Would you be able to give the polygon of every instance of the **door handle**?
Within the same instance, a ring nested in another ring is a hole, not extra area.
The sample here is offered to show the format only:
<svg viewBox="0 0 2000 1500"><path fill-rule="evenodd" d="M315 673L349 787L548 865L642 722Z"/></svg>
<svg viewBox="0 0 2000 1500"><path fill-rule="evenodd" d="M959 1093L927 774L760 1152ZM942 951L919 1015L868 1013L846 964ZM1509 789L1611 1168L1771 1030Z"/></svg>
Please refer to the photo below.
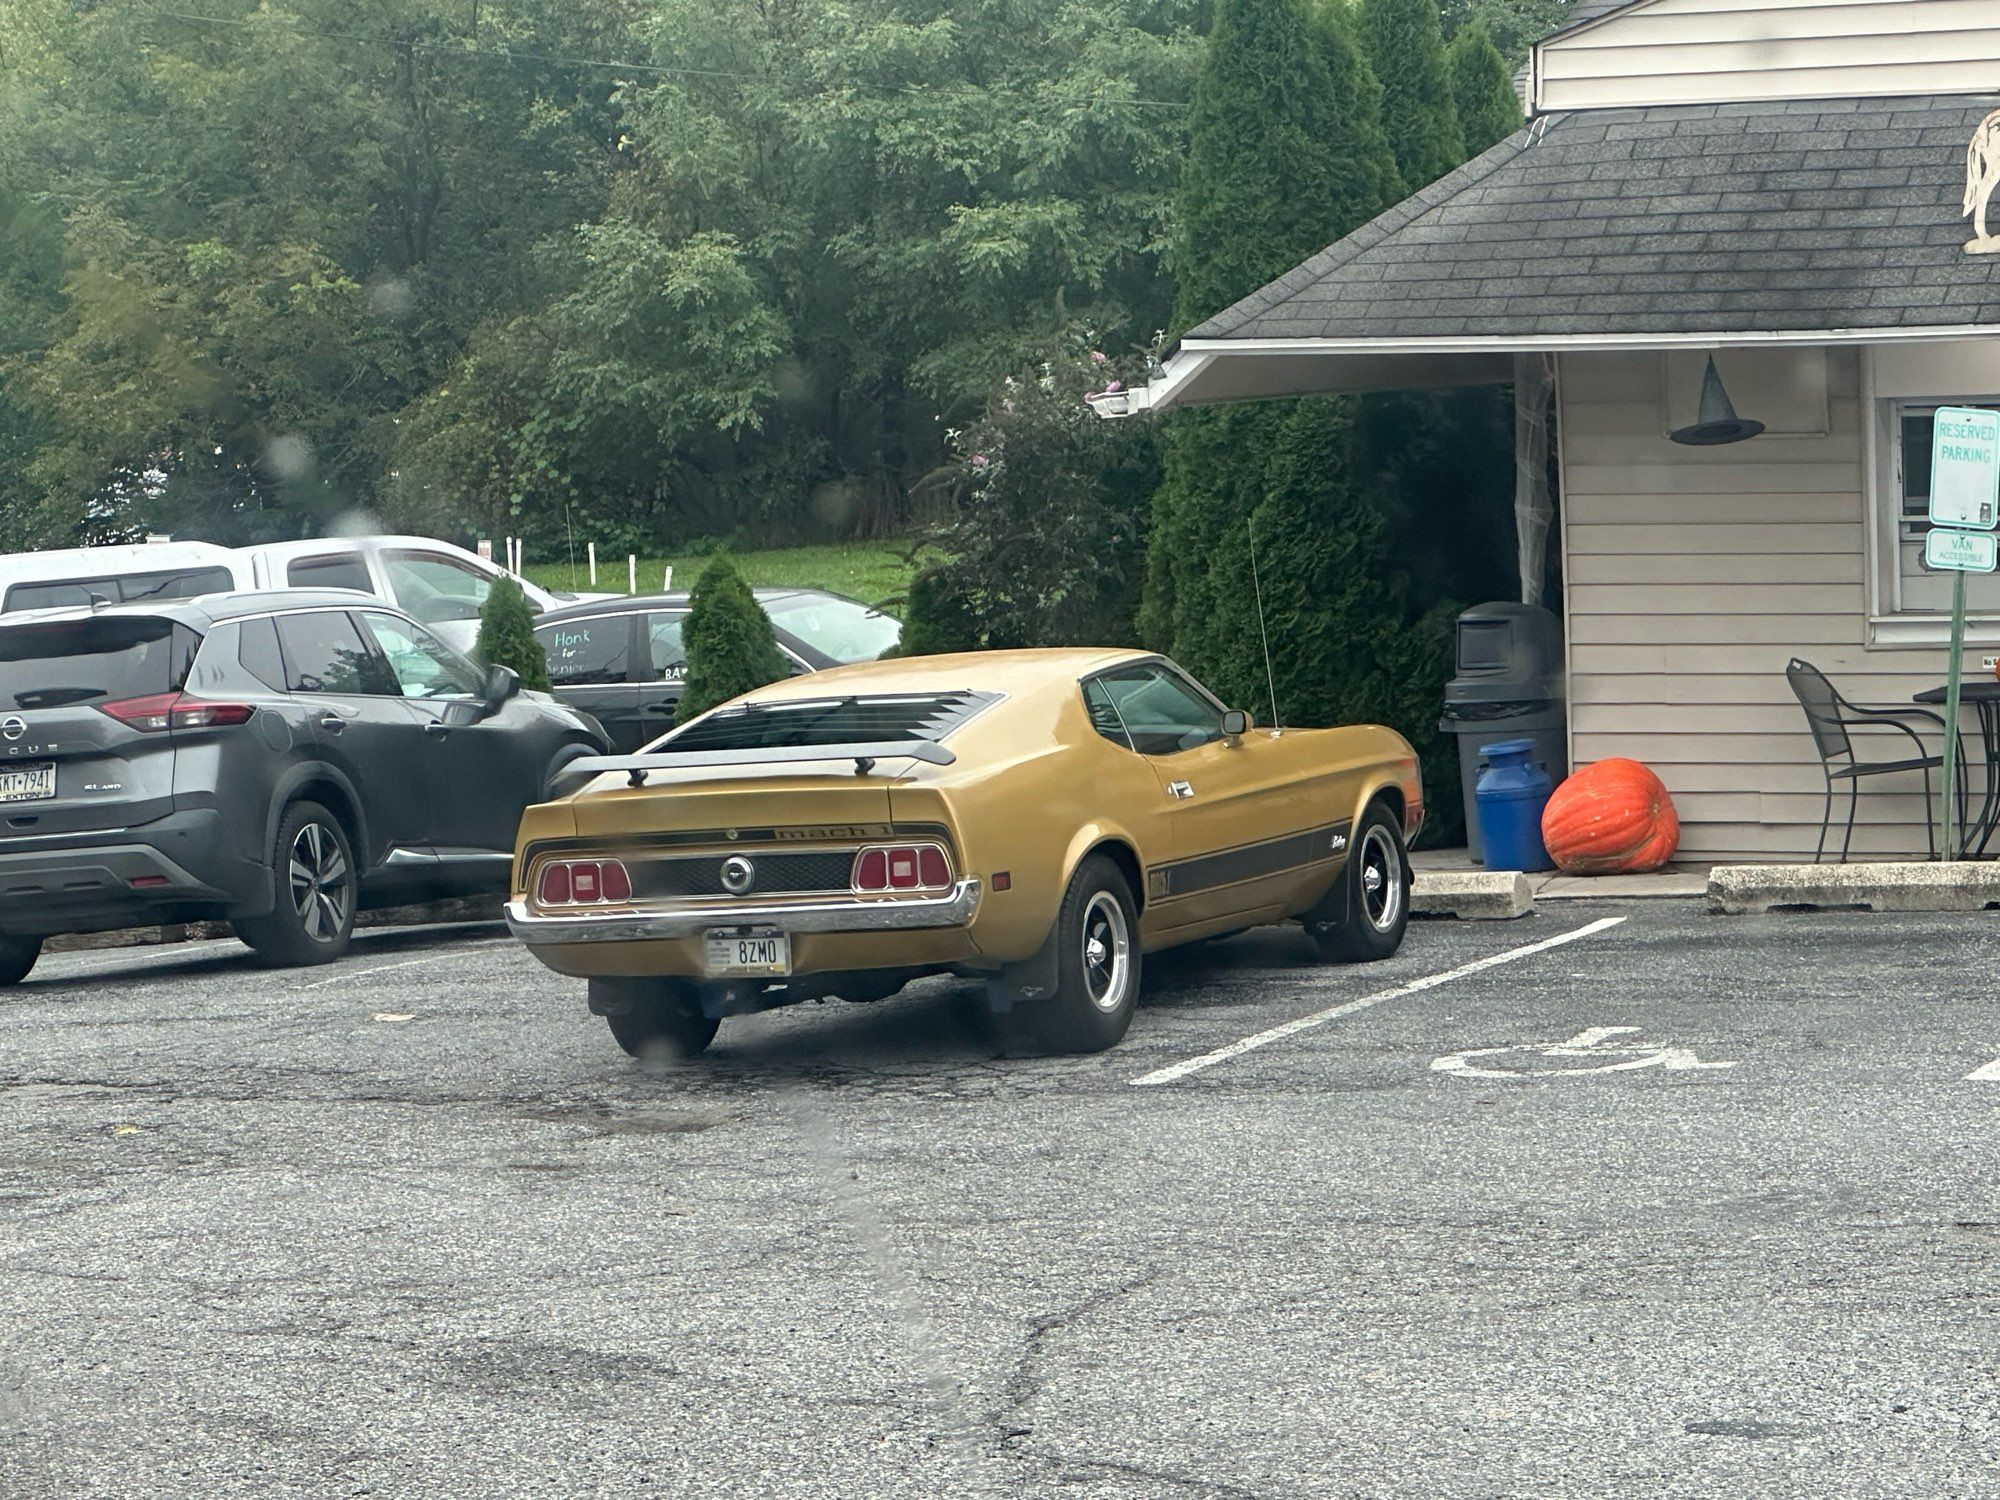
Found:
<svg viewBox="0 0 2000 1500"><path fill-rule="evenodd" d="M643 705L642 711L651 714L671 714L675 712L678 706L677 701L668 701Z"/></svg>
<svg viewBox="0 0 2000 1500"><path fill-rule="evenodd" d="M344 730L346 721L338 715L328 714L317 721L318 727L332 734L339 734Z"/></svg>
<svg viewBox="0 0 2000 1500"><path fill-rule="evenodd" d="M1190 782L1183 780L1176 780L1169 783L1167 789L1169 796L1177 800L1183 800L1193 798L1194 790Z"/></svg>
<svg viewBox="0 0 2000 1500"><path fill-rule="evenodd" d="M440 720L430 720L424 726L424 732L427 736L442 737L449 733L449 726Z"/></svg>

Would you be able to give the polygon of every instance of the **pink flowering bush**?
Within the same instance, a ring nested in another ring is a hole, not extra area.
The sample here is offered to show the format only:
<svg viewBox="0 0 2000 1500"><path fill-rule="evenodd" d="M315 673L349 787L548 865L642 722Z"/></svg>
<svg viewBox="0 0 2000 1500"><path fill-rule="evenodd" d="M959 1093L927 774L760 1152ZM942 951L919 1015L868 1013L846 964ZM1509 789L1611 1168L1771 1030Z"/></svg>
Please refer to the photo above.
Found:
<svg viewBox="0 0 2000 1500"><path fill-rule="evenodd" d="M951 490L953 512L936 537L947 559L927 570L910 592L905 638L910 653L990 647L1129 643L1144 571L1146 525L1160 469L1156 424L1146 419L1104 420L1087 406L1085 396L1123 390L1127 381L1144 382L1148 356L1142 351L1119 364L1098 347L1086 329L1054 340L1029 367L999 382L975 423L947 434L953 458L936 478Z"/></svg>

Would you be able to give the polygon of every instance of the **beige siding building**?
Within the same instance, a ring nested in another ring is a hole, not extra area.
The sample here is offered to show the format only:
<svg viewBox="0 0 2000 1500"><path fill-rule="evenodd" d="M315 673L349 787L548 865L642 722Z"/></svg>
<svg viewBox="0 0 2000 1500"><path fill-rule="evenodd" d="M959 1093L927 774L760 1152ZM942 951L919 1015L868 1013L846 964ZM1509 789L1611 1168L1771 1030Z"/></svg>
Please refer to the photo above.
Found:
<svg viewBox="0 0 2000 1500"><path fill-rule="evenodd" d="M1647 762L1676 795L1686 859L1813 858L1829 787L1786 666L1802 658L1862 703L1904 706L1945 678L1951 581L1923 567L1932 414L1939 405L2000 405L2000 241L1979 241L1973 213L2000 184L2000 0L1635 0L1581 5L1576 23L1539 45L1527 74L1530 128L1191 332L1126 410L1307 393L1553 379L1571 767L1618 754ZM1923 854L1929 817L1920 773L1862 782L1853 843L1855 855ZM1716 446L1690 446L1668 435L1694 423L1710 357L1740 415L1764 424L1760 436ZM2000 577L1972 578L1967 678L1992 680L2000 645ZM1963 721L1978 812L1987 757L1971 712ZM1864 759L1905 758L1912 742L1889 731L1859 744ZM1847 814L1844 787L1835 802L1834 850Z"/></svg>

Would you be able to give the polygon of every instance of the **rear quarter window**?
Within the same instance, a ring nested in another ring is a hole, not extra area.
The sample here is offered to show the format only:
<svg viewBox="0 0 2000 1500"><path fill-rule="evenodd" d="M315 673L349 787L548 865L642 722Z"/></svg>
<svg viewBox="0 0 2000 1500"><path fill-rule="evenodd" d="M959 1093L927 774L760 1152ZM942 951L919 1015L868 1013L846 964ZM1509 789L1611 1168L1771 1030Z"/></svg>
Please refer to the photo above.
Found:
<svg viewBox="0 0 2000 1500"><path fill-rule="evenodd" d="M6 591L6 612L91 605L94 601L104 603L135 602L188 598L234 590L234 581L227 569L212 567L126 575L15 584Z"/></svg>
<svg viewBox="0 0 2000 1500"><path fill-rule="evenodd" d="M274 691L286 691L285 673L274 618L264 617L244 620L239 629L238 658L241 666L254 678Z"/></svg>
<svg viewBox="0 0 2000 1500"><path fill-rule="evenodd" d="M173 621L154 618L93 618L0 628L0 707L35 710L75 703L99 703L178 690L183 686L202 637Z"/></svg>

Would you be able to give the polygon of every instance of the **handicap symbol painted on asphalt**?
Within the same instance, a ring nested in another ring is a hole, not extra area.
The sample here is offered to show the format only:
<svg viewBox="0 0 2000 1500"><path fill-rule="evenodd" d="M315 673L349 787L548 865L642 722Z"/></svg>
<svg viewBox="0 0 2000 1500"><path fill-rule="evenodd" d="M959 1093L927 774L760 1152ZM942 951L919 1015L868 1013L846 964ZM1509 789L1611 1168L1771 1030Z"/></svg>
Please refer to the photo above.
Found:
<svg viewBox="0 0 2000 1500"><path fill-rule="evenodd" d="M1698 1070L1734 1068L1735 1062L1703 1062L1686 1048L1618 1039L1639 1036L1642 1027L1601 1027L1589 1029L1564 1042L1551 1044L1522 1044L1472 1050L1435 1059L1431 1070L1467 1078L1523 1079L1609 1073L1659 1067L1668 1070ZM1512 1054L1522 1055L1516 1066L1483 1066L1480 1061L1504 1058ZM1547 1060L1554 1065L1536 1065Z"/></svg>

